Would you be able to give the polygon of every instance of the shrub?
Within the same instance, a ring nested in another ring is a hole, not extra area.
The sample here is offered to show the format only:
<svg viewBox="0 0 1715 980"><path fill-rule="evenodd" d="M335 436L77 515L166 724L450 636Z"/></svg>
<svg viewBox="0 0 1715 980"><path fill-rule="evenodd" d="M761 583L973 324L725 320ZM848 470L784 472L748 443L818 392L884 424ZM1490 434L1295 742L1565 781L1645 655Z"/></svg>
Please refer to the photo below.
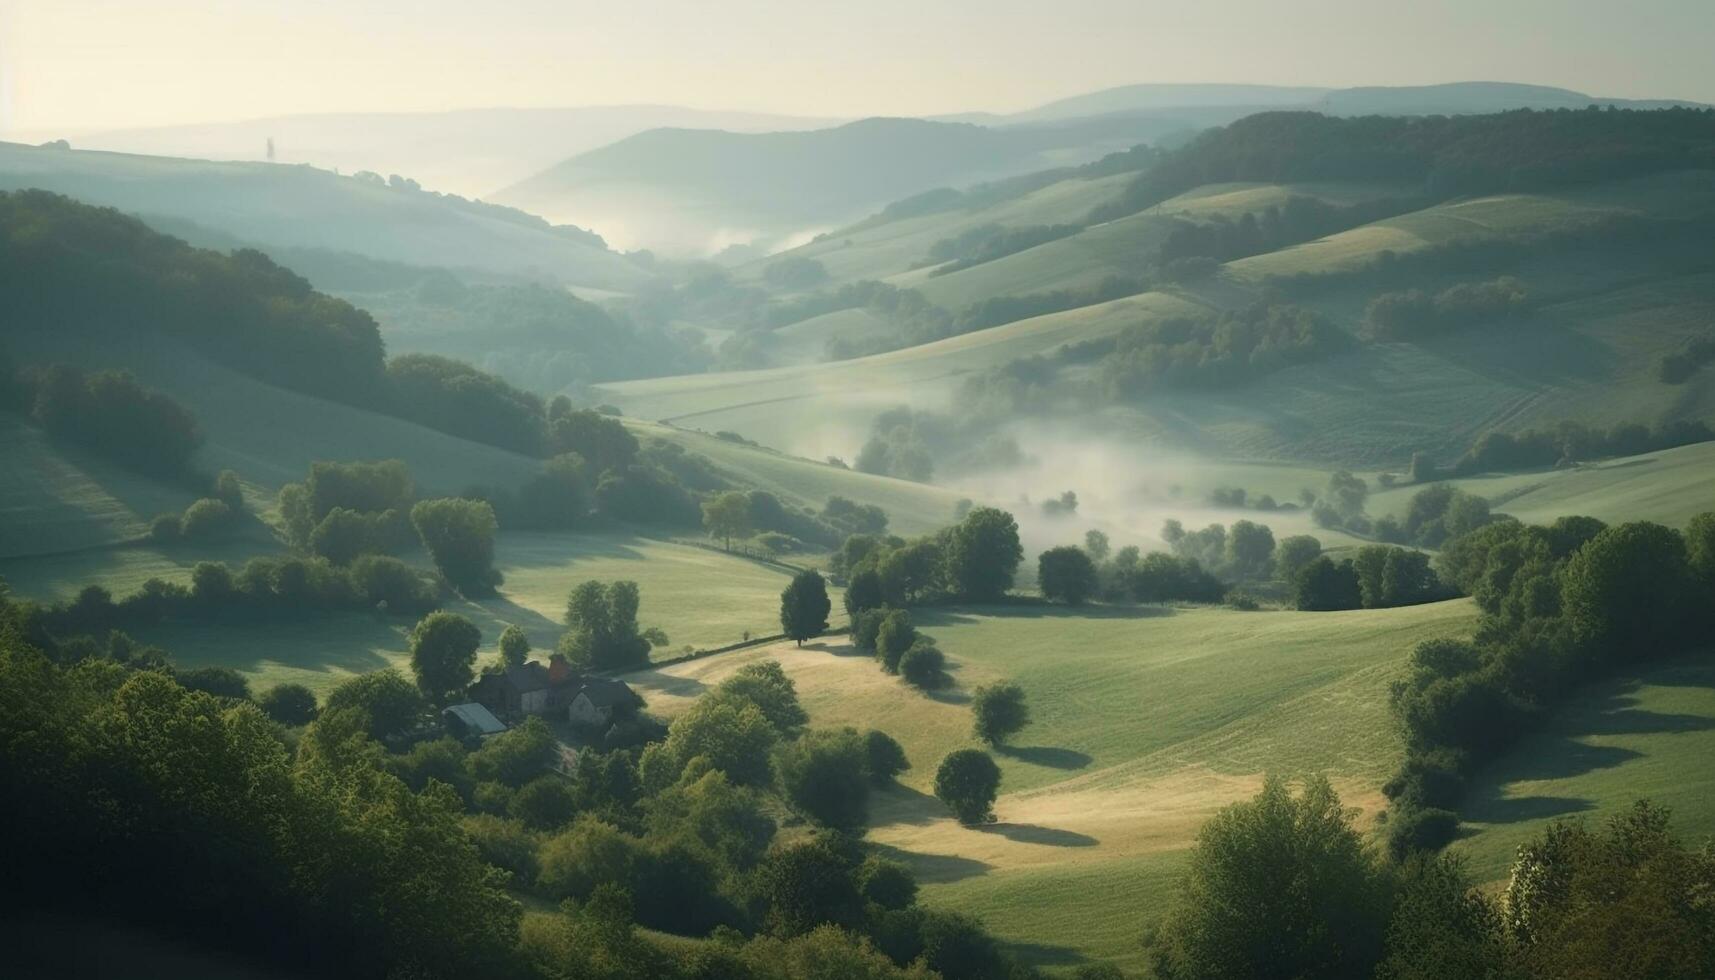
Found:
<svg viewBox="0 0 1715 980"><path fill-rule="evenodd" d="M899 659L899 674L909 683L926 691L946 687L952 682L945 670L945 657L933 640L920 635Z"/></svg>
<svg viewBox="0 0 1715 980"><path fill-rule="evenodd" d="M508 806L509 815L520 821L526 828L539 831L551 831L559 829L571 821L577 810L577 801L569 782L554 773L535 778L518 789L512 796Z"/></svg>
<svg viewBox="0 0 1715 980"><path fill-rule="evenodd" d="M880 787L891 784L899 774L909 769L910 764L902 747L898 742L884 732L870 729L865 735L867 768L871 781Z"/></svg>
<svg viewBox="0 0 1715 980"><path fill-rule="evenodd" d="M211 498L204 498L196 501L186 509L180 521L179 533L182 538L190 540L204 540L214 537L228 528L233 523L234 511L223 501Z"/></svg>
<svg viewBox="0 0 1715 980"><path fill-rule="evenodd" d="M223 698L247 700L251 697L247 680L234 669L223 667L209 666L187 670L175 671L175 678L179 684L189 690L201 691Z"/></svg>

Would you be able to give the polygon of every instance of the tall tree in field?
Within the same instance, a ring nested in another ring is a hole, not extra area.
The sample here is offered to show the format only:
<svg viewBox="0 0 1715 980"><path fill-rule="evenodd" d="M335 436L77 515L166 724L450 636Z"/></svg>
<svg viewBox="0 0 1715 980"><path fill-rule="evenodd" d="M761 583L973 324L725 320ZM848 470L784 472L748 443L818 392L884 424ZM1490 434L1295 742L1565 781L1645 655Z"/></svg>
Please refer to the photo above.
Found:
<svg viewBox="0 0 1715 980"><path fill-rule="evenodd" d="M722 539L724 549L730 550L733 537L743 538L752 531L749 499L745 493L730 491L721 494L702 504L703 522L711 536Z"/></svg>
<svg viewBox="0 0 1715 980"><path fill-rule="evenodd" d="M531 650L529 639L523 630L516 625L508 625L501 634L499 640L499 651L502 664L507 667L522 666L526 661Z"/></svg>
<svg viewBox="0 0 1715 980"><path fill-rule="evenodd" d="M607 584L597 581L587 581L574 588L568 599L565 622L569 630L559 640L558 651L574 664L588 669L607 670L633 668L647 664L650 645L665 645L666 636L655 628L640 631L637 618L641 595L635 582L619 581Z"/></svg>
<svg viewBox="0 0 1715 980"><path fill-rule="evenodd" d="M977 749L960 749L946 756L937 771L934 786L935 795L952 810L959 822L968 826L993 821L992 806L997 795L1001 777L1000 769L987 753Z"/></svg>
<svg viewBox="0 0 1715 980"><path fill-rule="evenodd" d="M471 683L477 648L481 641L480 631L471 621L455 613L437 611L422 619L412 631L410 639L411 664L419 687L430 700L436 703L444 703Z"/></svg>
<svg viewBox="0 0 1715 980"><path fill-rule="evenodd" d="M828 628L828 616L831 606L823 577L813 569L798 573L781 594L780 618L785 635L801 646L804 640L820 635Z"/></svg>

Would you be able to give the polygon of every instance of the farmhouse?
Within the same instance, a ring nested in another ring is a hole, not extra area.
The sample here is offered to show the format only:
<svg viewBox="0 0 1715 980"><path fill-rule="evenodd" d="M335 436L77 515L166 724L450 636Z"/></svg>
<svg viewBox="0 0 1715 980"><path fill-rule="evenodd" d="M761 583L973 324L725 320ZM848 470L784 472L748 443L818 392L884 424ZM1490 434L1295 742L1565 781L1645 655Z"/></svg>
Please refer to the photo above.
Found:
<svg viewBox="0 0 1715 980"><path fill-rule="evenodd" d="M546 665L537 660L485 675L471 688L472 700L501 718L529 715L546 716L559 715L577 724L602 725L628 715L642 704L642 699L623 682L607 678L588 676L579 673L560 655L554 654Z"/></svg>

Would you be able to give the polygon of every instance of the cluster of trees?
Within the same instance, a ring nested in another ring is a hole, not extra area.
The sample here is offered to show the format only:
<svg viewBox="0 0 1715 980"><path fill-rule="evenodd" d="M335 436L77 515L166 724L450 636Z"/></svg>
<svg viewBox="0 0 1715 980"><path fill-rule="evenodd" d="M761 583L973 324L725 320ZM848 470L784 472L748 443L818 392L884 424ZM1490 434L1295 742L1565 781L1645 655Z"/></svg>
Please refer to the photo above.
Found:
<svg viewBox="0 0 1715 980"><path fill-rule="evenodd" d="M666 645L670 640L660 628L640 629L637 617L641 600L636 582L620 580L609 583L592 580L576 585L569 595L563 621L568 630L558 640L557 651L576 667L607 672L635 669L648 665L650 648Z"/></svg>
<svg viewBox="0 0 1715 980"><path fill-rule="evenodd" d="M1243 310L1224 313L1215 318L1197 319L1177 317L1130 326L1110 340L1092 342L1066 354L1071 358L1096 360L1096 373L1103 392L1111 399L1133 399L1163 388L1215 388L1244 383L1290 365L1323 358L1345 347L1350 342L1346 334L1309 310L1287 305L1257 304Z"/></svg>
<svg viewBox="0 0 1715 980"><path fill-rule="evenodd" d="M848 611L856 612L885 605L900 608L927 602L955 599L972 602L994 602L1002 599L1013 584L1023 554L1016 521L1009 513L990 507L972 507L958 523L932 535L908 541L895 537L856 534L848 537L830 563L831 572L846 581Z"/></svg>
<svg viewBox="0 0 1715 980"><path fill-rule="evenodd" d="M1196 531L1187 531L1179 520L1169 519L1162 525L1161 538L1177 557L1194 562L1221 578L1237 582L1254 582L1267 580L1273 573L1276 538L1268 526L1245 520L1236 521L1229 527L1216 523Z"/></svg>
<svg viewBox="0 0 1715 980"><path fill-rule="evenodd" d="M1025 460L1016 440L993 429L985 406L997 394L984 391L985 386L972 379L964 386L976 401L956 416L901 406L879 414L872 423L871 434L853 463L857 470L927 483L936 471L971 471L1016 466Z"/></svg>
<svg viewBox="0 0 1715 980"><path fill-rule="evenodd" d="M879 506L862 504L837 495L830 496L820 511L785 504L768 491L722 491L705 499L701 505L703 527L729 551L733 541L753 538L775 553L804 550L807 544L832 548L851 534L884 535L889 517Z"/></svg>
<svg viewBox="0 0 1715 980"><path fill-rule="evenodd" d="M969 268L1075 234L1082 229L1081 225L1071 224L1006 227L993 223L987 223L967 229L955 236L938 240L929 247L926 258L920 265L936 265L930 275L943 275Z"/></svg>
<svg viewBox="0 0 1715 980"><path fill-rule="evenodd" d="M434 579L393 557L371 555L343 567L315 557L252 558L237 570L218 562L198 562L192 569L190 586L155 578L145 581L136 592L117 599L103 586L86 586L73 599L52 604L21 600L11 603L20 621L28 624L27 638L37 646L51 650L62 640L172 620L207 621L211 620L250 621L299 616L314 610L376 611L396 615L418 615L439 607L441 598Z"/></svg>
<svg viewBox="0 0 1715 980"><path fill-rule="evenodd" d="M1715 161L1715 115L1697 108L1656 111L1599 110L1514 111L1483 115L1399 117L1340 117L1300 111L1258 113L1226 126L1206 130L1141 173L1116 200L1092 211L1092 223L1130 215L1204 184L1237 181L1276 183L1363 179L1414 182L1431 201L1466 194L1545 188L1685 169L1706 169Z"/></svg>
<svg viewBox="0 0 1715 980"><path fill-rule="evenodd" d="M1505 276L1488 281L1460 283L1432 294L1420 289L1381 293L1371 299L1366 308L1362 332L1370 339L1381 341L1405 341L1418 340L1501 319L1513 318L1528 314L1534 305L1528 291L1516 278Z"/></svg>
<svg viewBox="0 0 1715 980"><path fill-rule="evenodd" d="M899 676L913 686L923 690L935 690L951 685L951 676L947 673L945 656L933 638L917 630L908 610L881 605L865 608L855 601L848 590L846 604L852 615L852 641L858 649L872 653L884 673Z"/></svg>
<svg viewBox="0 0 1715 980"><path fill-rule="evenodd" d="M20 704L0 722L0 778L8 797L35 801L0 817L8 839L31 852L11 867L18 885L0 903L28 895L32 909L92 911L280 965L339 975L681 977L1028 977L972 919L922 906L910 871L862 843L869 794L910 766L898 743L880 731L810 729L790 678L773 661L747 665L703 696L661 734L644 727L643 749L584 750L569 771L553 732L537 718L481 742L446 724L430 709L468 685L480 637L469 621L443 612L425 617L410 634L416 684L391 669L344 680L318 705L312 692L287 684L252 700L241 676L225 670L172 672L158 650L66 645L47 655L30 646L31 610L0 599L0 682ZM944 765L948 799L972 813L985 789ZM525 925L515 894L564 903L561 912ZM814 833L777 841L777 816L783 806L813 823ZM638 926L717 940L685 948L642 939ZM96 905L78 883L93 874L105 881Z"/></svg>
<svg viewBox="0 0 1715 980"><path fill-rule="evenodd" d="M139 384L128 371L102 371L89 373L62 363L16 371L0 356L0 407L24 412L54 438L83 447L140 472L174 480L192 474L192 458L204 439L193 414L170 396Z"/></svg>
<svg viewBox="0 0 1715 980"><path fill-rule="evenodd" d="M1436 484L1417 492L1409 502L1403 522L1386 517L1375 521L1375 535L1383 541L1400 544L1412 544L1426 548L1439 548L1447 541L1470 533L1505 516L1493 513L1490 505L1486 499L1446 484Z"/></svg>
<svg viewBox="0 0 1715 980"><path fill-rule="evenodd" d="M154 232L140 221L112 209L92 207L42 190L0 192L0 301L20 327L87 330L155 330L182 341L211 358L281 386L356 404L379 406L384 398L382 341L375 321L362 310L312 290L308 282L254 249L239 249L227 256Z"/></svg>
<svg viewBox="0 0 1715 980"><path fill-rule="evenodd" d="M812 288L828 280L828 273L820 261L802 256L785 256L770 263L763 269L763 280L771 286L780 290L799 291Z"/></svg>
<svg viewBox="0 0 1715 980"><path fill-rule="evenodd" d="M1244 487L1218 487L1210 491L1208 499L1211 506L1220 508L1241 509L1247 508L1265 512L1298 510L1298 505L1292 502L1280 503L1269 493L1252 494Z"/></svg>
<svg viewBox="0 0 1715 980"><path fill-rule="evenodd" d="M242 487L237 474L231 470L223 470L218 474L210 488L210 495L196 500L180 513L165 513L155 516L150 525L150 539L161 544L170 544L181 541L201 541L226 533L236 525L244 512L244 499Z"/></svg>
<svg viewBox="0 0 1715 980"><path fill-rule="evenodd" d="M1397 853L1436 848L1451 840L1466 773L1501 750L1543 710L1576 685L1604 673L1675 654L1707 635L1715 587L1715 513L1696 516L1684 532L1639 521L1611 527L1589 517L1565 517L1546 527L1499 520L1448 542L1436 561L1444 579L1474 599L1483 613L1473 639L1427 641L1413 650L1410 674L1393 688L1391 705L1406 735L1407 761L1385 790L1394 804L1389 819L1390 844Z"/></svg>
<svg viewBox="0 0 1715 980"><path fill-rule="evenodd" d="M1421 551L1383 544L1360 547L1352 557L1338 560L1326 555L1318 555L1302 566L1290 579L1294 603L1298 609L1316 611L1386 608L1418 604L1450 598L1455 594L1444 586L1431 566L1429 555Z"/></svg>
<svg viewBox="0 0 1715 980"><path fill-rule="evenodd" d="M1715 970L1715 911L1697 897L1715 887L1715 863L1707 849L1689 849L1671 833L1667 811L1642 801L1596 828L1580 821L1558 821L1520 847L1505 892L1495 897L1477 888L1459 859L1445 855L1390 862L1371 852L1327 780L1317 777L1296 796L1282 779L1270 778L1256 798L1227 807L1201 829L1169 912L1146 932L1145 951L1155 976L1177 980L1213 980L1228 977L1313 977L1398 980L1452 976L1541 980L1570 976L1696 978Z"/></svg>
<svg viewBox="0 0 1715 980"><path fill-rule="evenodd" d="M1659 363L1658 374L1661 381L1668 384L1681 384L1688 380L1702 367L1715 361L1715 333L1689 339L1675 352L1663 355Z"/></svg>
<svg viewBox="0 0 1715 980"><path fill-rule="evenodd" d="M1589 460L1634 455L1715 440L1715 431L1702 421L1679 421L1648 426L1641 423L1618 423L1606 429L1568 420L1549 428L1510 433L1493 431L1484 434L1447 471L1439 470L1426 460L1413 462L1413 479L1425 482L1447 476L1464 476L1482 473L1563 466Z"/></svg>

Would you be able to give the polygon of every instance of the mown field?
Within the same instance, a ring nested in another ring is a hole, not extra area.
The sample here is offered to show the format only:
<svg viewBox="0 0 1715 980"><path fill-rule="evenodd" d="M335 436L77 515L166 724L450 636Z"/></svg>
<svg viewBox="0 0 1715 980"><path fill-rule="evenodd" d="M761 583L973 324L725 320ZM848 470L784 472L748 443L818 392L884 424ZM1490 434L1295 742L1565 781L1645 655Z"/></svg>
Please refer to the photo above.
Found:
<svg viewBox="0 0 1715 980"><path fill-rule="evenodd" d="M975 912L1026 956L1046 964L1066 964L1086 955L1136 966L1140 931L1162 902L1198 826L1218 807L1254 792L1264 773L1327 772L1350 802L1372 819L1380 804L1379 787L1401 752L1386 715L1386 689L1411 645L1423 639L1468 632L1475 610L1460 601L1404 609L1328 614L1203 609L1094 607L1081 611L1018 607L923 611L918 620L950 656L955 687L925 695L886 675L839 640L744 651L630 676L656 712L670 716L743 663L777 658L793 677L814 724L881 728L900 740L913 764L899 787L874 801L870 839L914 865L931 901ZM973 830L959 827L929 794L936 764L950 750L971 744L968 698L975 686L1004 677L1025 687L1035 721L997 756L1004 774L997 825Z"/></svg>

